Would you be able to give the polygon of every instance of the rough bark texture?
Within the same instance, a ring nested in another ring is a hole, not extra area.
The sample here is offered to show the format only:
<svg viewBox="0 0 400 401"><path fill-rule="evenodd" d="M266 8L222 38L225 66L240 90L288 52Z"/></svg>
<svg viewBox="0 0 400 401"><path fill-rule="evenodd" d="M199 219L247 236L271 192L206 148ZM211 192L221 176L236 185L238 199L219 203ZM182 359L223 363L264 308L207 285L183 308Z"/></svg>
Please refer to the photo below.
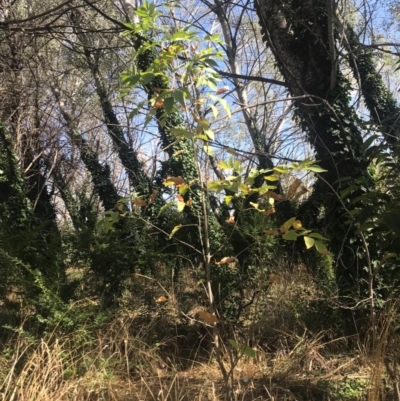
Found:
<svg viewBox="0 0 400 401"><path fill-rule="evenodd" d="M278 67L288 84L291 96L305 96L295 103L297 117L308 136L309 141L315 149L318 164L327 171L316 183L313 194L309 200L299 211L299 218L306 221L307 227L323 227L331 241L329 245L336 259L336 277L342 300L364 296L360 282L366 262L359 238L353 234L354 228L346 224L347 217L343 204L339 197L340 191L353 184L360 188L344 201L348 206L350 199L363 193L362 186L367 190L372 184L367 171L367 162L362 153L362 135L358 128L358 119L353 108L349 106L350 100L350 85L340 72L333 57L335 50L330 48L332 29L329 19L326 1L318 0L256 0L255 4L260 20L263 37L273 53ZM346 177L350 180L345 182L337 181ZM345 324L352 325L350 316Z"/></svg>

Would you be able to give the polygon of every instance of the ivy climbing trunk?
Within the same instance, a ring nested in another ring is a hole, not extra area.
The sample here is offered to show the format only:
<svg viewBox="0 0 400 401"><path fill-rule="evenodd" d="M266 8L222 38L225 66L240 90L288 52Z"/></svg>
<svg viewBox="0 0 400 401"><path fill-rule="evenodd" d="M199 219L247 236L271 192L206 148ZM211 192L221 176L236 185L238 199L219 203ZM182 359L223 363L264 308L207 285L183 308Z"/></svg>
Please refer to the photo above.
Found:
<svg viewBox="0 0 400 401"><path fill-rule="evenodd" d="M378 73L372 49L366 47L361 44L353 28L348 24L346 31L349 49L349 62L353 72L355 79L360 81L359 83L365 103L370 113L371 118L376 125L380 127L389 144L393 145L400 137L400 109L394 97L390 92L384 82L380 73Z"/></svg>
<svg viewBox="0 0 400 401"><path fill-rule="evenodd" d="M111 180L109 167L100 163L96 154L79 132L74 120L67 110L61 105L60 98L58 91L52 88L59 107L66 124L66 132L72 142L79 150L81 158L85 166L91 175L91 180L93 184L94 191L99 197L103 205L105 210L112 210L117 204L120 197L116 189ZM71 205L71 200L69 191L66 189L66 184L61 186L60 191L65 194L67 202L66 205ZM75 219L75 222L80 225L79 220ZM71 213L76 213L71 209L70 214L72 219ZM56 182L61 182L60 177Z"/></svg>
<svg viewBox="0 0 400 401"><path fill-rule="evenodd" d="M331 240L330 247L336 259L336 278L342 302L348 307L360 299L368 296L362 283L367 267L366 250L359 236L354 233L356 226L347 223L349 219L346 209L355 198L372 187L372 181L367 170L367 162L362 150L362 136L357 125L359 121L354 109L349 105L351 100L350 85L341 73L336 61L335 34L329 2L318 0L293 0L284 2L280 0L255 0L255 4L260 21L263 37L273 53L278 66L288 85L291 96L302 97L295 102L296 114L316 153L318 164L327 171L317 179L312 196L300 209L299 216L311 228L323 228ZM351 333L355 329L352 313L346 312L346 332ZM354 189L345 200L340 198L341 192L354 185ZM373 253L373 243L368 251Z"/></svg>
<svg viewBox="0 0 400 401"><path fill-rule="evenodd" d="M80 11L77 9L69 15L74 25L74 30L83 49L84 56L93 78L96 92L98 96L109 136L117 151L122 164L126 170L131 184L134 188L135 192L148 197L151 192L151 183L144 171L143 166L138 157L136 150L131 148L126 140L122 126L116 114L113 109L112 103L103 78L100 72L99 60L100 54L95 45L91 42L90 38L83 29L84 19Z"/></svg>

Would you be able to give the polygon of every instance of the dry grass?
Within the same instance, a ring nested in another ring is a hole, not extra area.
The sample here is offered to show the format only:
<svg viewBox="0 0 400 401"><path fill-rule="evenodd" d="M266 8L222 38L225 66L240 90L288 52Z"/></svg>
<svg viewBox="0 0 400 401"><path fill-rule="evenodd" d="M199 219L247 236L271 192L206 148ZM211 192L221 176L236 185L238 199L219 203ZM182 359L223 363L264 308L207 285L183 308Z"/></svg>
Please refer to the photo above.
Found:
<svg viewBox="0 0 400 401"><path fill-rule="evenodd" d="M178 295L169 291L168 296L175 303L159 305L152 311L150 320L143 320L138 310L131 310L127 308L95 330L90 326L83 325L67 335L59 335L57 329L35 341L20 329L15 332L0 354L0 401L218 401L224 399L222 377L211 350L205 358L198 358L199 352L193 352L190 360L183 364L178 355L183 340L182 336L164 336L162 340L152 340L151 333L158 331L160 326L169 324L165 316L172 316L171 321L178 321L178 316L173 316L178 304ZM297 303L306 304L319 294L310 284L304 272L283 276L270 291L268 300L257 300L254 304L255 316L246 328L254 336L263 329L275 334L273 348L255 344L256 358L241 358L234 371L234 394L237 401L254 401L259 400L284 401L354 401L361 400L376 401L385 394L380 384L384 375L383 365L386 340L378 342L374 351L350 355L345 352L346 338L333 338L327 331L313 334L306 329L292 330L295 325L287 323L290 318L295 319L298 312ZM190 330L197 328L204 338L207 334L200 322L191 322ZM228 368L229 360L227 355L224 361ZM379 366L374 366L374 359L379 361ZM154 296L160 295L154 287ZM297 299L300 291L302 300ZM296 327L303 327L300 321Z"/></svg>

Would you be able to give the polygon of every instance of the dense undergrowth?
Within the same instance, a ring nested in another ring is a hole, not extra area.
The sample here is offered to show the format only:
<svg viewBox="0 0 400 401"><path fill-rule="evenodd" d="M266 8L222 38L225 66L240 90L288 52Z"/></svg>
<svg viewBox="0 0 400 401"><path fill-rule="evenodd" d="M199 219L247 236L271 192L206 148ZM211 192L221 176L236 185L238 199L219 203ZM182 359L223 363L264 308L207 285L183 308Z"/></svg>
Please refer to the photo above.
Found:
<svg viewBox="0 0 400 401"><path fill-rule="evenodd" d="M150 258L152 269L138 266L126 276L121 285L122 291L110 307L104 308L104 297L89 291L107 286L83 259L79 265L70 249L66 249L68 267L66 287L70 289L69 300L63 300L45 285L40 276L36 276L35 285L39 288L42 296L29 302L24 288L16 282L1 303L1 327L0 387L2 400L82 401L87 400L221 400L225 398L223 382L214 351L212 327L199 318L199 312L207 310L202 265L184 263L177 273L172 263ZM396 400L396 345L397 305L393 303L381 317L378 332L365 334L363 340L341 336L337 294L332 287L315 278L303 264L290 265L275 254L269 262L254 271L251 284L244 290L232 286L230 296L219 298L219 308L228 312L219 322L222 341L223 362L229 370L232 364L230 340L249 345L255 352L255 357L242 355L234 367L232 383L236 400ZM238 274L238 267L234 261L227 268L231 278Z"/></svg>

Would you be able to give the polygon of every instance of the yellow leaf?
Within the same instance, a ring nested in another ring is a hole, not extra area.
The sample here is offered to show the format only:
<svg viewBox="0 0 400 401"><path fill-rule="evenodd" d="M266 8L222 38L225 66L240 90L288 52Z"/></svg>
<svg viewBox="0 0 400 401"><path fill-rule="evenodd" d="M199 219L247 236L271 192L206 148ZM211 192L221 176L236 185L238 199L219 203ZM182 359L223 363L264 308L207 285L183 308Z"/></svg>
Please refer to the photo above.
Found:
<svg viewBox="0 0 400 401"><path fill-rule="evenodd" d="M164 296L161 296L154 301L157 303L163 303L169 300Z"/></svg>
<svg viewBox="0 0 400 401"><path fill-rule="evenodd" d="M219 262L215 262L216 265L227 264L234 262L236 262L237 259L234 257L223 257Z"/></svg>
<svg viewBox="0 0 400 401"><path fill-rule="evenodd" d="M120 203L119 202L116 206L116 207L118 210L118 211L122 213L124 210L124 204Z"/></svg>
<svg viewBox="0 0 400 401"><path fill-rule="evenodd" d="M275 175L267 175L269 176L264 176L264 179L268 181L279 181L279 176Z"/></svg>
<svg viewBox="0 0 400 401"><path fill-rule="evenodd" d="M308 236L304 236L304 238L305 244L307 249L309 249L314 246L315 241L314 238L312 238Z"/></svg>
<svg viewBox="0 0 400 401"><path fill-rule="evenodd" d="M294 217L288 220L284 223L282 225L280 228L281 233L285 233L288 232L289 229L296 220L296 218Z"/></svg>
<svg viewBox="0 0 400 401"><path fill-rule="evenodd" d="M178 201L177 206L178 212L182 212L184 210L185 206L185 202L181 201Z"/></svg>
<svg viewBox="0 0 400 401"><path fill-rule="evenodd" d="M134 204L137 206L142 207L147 205L147 202L140 198L136 197L134 200Z"/></svg>
<svg viewBox="0 0 400 401"><path fill-rule="evenodd" d="M169 238L170 240L181 227L182 229L182 225L180 224L176 226L175 226L171 232L169 236Z"/></svg>
<svg viewBox="0 0 400 401"><path fill-rule="evenodd" d="M302 224L300 220L297 220L293 222L293 228L296 230L298 230L302 228Z"/></svg>
<svg viewBox="0 0 400 401"><path fill-rule="evenodd" d="M213 325L219 321L217 317L214 315L208 312L204 311L201 311L197 313L200 318L201 319L208 324Z"/></svg>

